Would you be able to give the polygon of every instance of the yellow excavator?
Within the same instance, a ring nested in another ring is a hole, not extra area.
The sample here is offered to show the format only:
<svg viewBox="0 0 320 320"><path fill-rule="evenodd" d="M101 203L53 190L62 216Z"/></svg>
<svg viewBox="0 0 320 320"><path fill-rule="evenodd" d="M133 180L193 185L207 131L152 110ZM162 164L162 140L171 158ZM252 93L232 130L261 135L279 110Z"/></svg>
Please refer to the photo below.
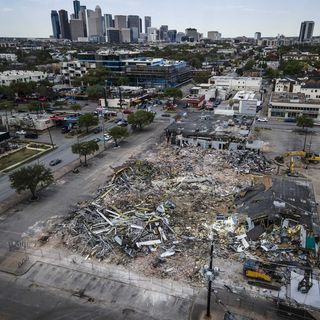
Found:
<svg viewBox="0 0 320 320"><path fill-rule="evenodd" d="M304 151L303 150L300 150L296 151L291 151L284 153L282 157L285 158L289 156L300 156L306 163L311 162L316 163L320 161L320 155L318 154L313 153Z"/></svg>

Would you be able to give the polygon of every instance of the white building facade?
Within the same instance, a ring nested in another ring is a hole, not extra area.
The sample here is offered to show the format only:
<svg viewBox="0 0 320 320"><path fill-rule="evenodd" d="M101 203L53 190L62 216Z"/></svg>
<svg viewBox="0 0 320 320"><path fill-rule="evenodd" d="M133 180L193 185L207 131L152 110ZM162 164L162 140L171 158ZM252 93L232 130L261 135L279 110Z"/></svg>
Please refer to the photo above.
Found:
<svg viewBox="0 0 320 320"><path fill-rule="evenodd" d="M38 82L47 78L47 73L39 71L30 71L13 70L9 71L5 71L0 73L0 86L10 86L11 83L22 82Z"/></svg>

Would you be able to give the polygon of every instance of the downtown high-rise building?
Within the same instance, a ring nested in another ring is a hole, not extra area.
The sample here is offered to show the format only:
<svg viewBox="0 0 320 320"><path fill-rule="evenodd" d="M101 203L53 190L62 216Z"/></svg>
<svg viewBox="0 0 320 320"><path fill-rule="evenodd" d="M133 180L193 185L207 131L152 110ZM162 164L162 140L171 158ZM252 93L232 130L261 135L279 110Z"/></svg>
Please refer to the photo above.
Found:
<svg viewBox="0 0 320 320"><path fill-rule="evenodd" d="M61 9L60 11L59 9L59 17L61 33L61 38L64 39L70 39L71 41L70 23L69 25L68 12L65 10Z"/></svg>
<svg viewBox="0 0 320 320"><path fill-rule="evenodd" d="M98 38L104 36L103 23L101 8L98 6L96 6L95 10L86 9L86 17L87 37L90 38Z"/></svg>
<svg viewBox="0 0 320 320"><path fill-rule="evenodd" d="M148 31L148 28L151 27L151 18L150 16L146 16L144 18L145 28L145 32L147 35Z"/></svg>
<svg viewBox="0 0 320 320"><path fill-rule="evenodd" d="M123 28L127 28L127 16L123 15L115 15L114 18L114 27L117 29L121 30Z"/></svg>
<svg viewBox="0 0 320 320"><path fill-rule="evenodd" d="M137 42L139 38L140 32L140 17L136 15L129 15L127 18L127 23L128 27L131 31L131 39L133 42Z"/></svg>
<svg viewBox="0 0 320 320"><path fill-rule="evenodd" d="M314 21L305 21L301 23L299 38L299 42L311 41L313 36L314 24L315 24Z"/></svg>
<svg viewBox="0 0 320 320"><path fill-rule="evenodd" d="M59 39L61 35L61 32L59 18L58 12L56 10L52 10L51 13L51 20L53 33L53 37L57 39Z"/></svg>
<svg viewBox="0 0 320 320"><path fill-rule="evenodd" d="M79 19L80 8L81 6L80 7L80 2L79 0L75 0L73 1L74 15L74 19Z"/></svg>

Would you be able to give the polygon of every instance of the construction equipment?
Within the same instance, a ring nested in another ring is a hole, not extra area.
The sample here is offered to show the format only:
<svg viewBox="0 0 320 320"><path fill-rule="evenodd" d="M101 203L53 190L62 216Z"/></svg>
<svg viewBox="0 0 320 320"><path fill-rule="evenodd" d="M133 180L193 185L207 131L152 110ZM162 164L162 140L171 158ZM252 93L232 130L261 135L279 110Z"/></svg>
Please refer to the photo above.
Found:
<svg viewBox="0 0 320 320"><path fill-rule="evenodd" d="M259 262L259 261L251 259L247 259L249 260L246 260L243 266L243 271L245 276L252 279L260 280L268 282L271 282L272 280L271 276L268 273L263 267L262 263Z"/></svg>
<svg viewBox="0 0 320 320"><path fill-rule="evenodd" d="M316 163L320 161L320 155L315 153L303 151L304 150L299 150L295 151L291 151L284 153L282 157L284 158L290 156L299 156L304 160L307 162L312 162Z"/></svg>

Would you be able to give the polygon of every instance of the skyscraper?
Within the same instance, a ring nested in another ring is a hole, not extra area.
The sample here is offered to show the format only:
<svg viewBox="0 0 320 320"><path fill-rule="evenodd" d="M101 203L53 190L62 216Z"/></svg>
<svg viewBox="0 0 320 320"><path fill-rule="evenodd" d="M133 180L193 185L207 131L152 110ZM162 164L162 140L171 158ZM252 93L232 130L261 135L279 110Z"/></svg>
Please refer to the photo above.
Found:
<svg viewBox="0 0 320 320"><path fill-rule="evenodd" d="M127 28L127 16L123 15L115 15L114 18L114 27L117 29Z"/></svg>
<svg viewBox="0 0 320 320"><path fill-rule="evenodd" d="M143 19L139 18L139 33L140 33L144 32L142 30L142 20Z"/></svg>
<svg viewBox="0 0 320 320"><path fill-rule="evenodd" d="M169 40L168 39L168 34L167 36L168 30L168 25L162 25L159 30L160 34L160 40L165 41Z"/></svg>
<svg viewBox="0 0 320 320"><path fill-rule="evenodd" d="M68 12L65 10L61 9L60 11L59 9L59 16L61 32L61 38L64 39L70 39L71 41L71 35L69 22L68 17Z"/></svg>
<svg viewBox="0 0 320 320"><path fill-rule="evenodd" d="M102 25L102 19L101 8L98 6L96 6L95 11L88 9L86 11L87 34L87 37L102 37L104 33Z"/></svg>
<svg viewBox="0 0 320 320"><path fill-rule="evenodd" d="M113 27L113 23L112 14L104 14L105 27L107 28L111 28Z"/></svg>
<svg viewBox="0 0 320 320"><path fill-rule="evenodd" d="M51 18L53 34L54 38L58 39L59 37L60 39L61 33L59 18L58 13L56 10L52 10L51 13Z"/></svg>
<svg viewBox="0 0 320 320"><path fill-rule="evenodd" d="M176 41L177 34L177 30L172 29L174 30L168 30L167 34L168 38L169 41L173 43L177 42Z"/></svg>
<svg viewBox="0 0 320 320"><path fill-rule="evenodd" d="M185 28L185 33L187 37L188 37L190 42L198 42L199 40L199 35L197 31L197 29L193 28L187 28L186 30Z"/></svg>
<svg viewBox="0 0 320 320"><path fill-rule="evenodd" d="M79 19L83 21L84 35L84 37L87 37L87 30L86 13L86 6L80 6Z"/></svg>
<svg viewBox="0 0 320 320"><path fill-rule="evenodd" d="M79 37L80 38L84 37L84 31L83 20L79 19L70 19L70 23L71 37L72 41L77 41Z"/></svg>
<svg viewBox="0 0 320 320"><path fill-rule="evenodd" d="M299 37L299 42L303 42L312 40L313 33L314 27L314 21L305 21L301 23L301 25Z"/></svg>
<svg viewBox="0 0 320 320"><path fill-rule="evenodd" d="M150 16L146 16L144 18L145 28L145 32L147 35L148 31L148 28L151 27L151 18Z"/></svg>
<svg viewBox="0 0 320 320"><path fill-rule="evenodd" d="M80 5L80 1L78 0L74 0L73 3L74 11L74 15L75 19L79 19Z"/></svg>
<svg viewBox="0 0 320 320"><path fill-rule="evenodd" d="M127 23L128 21L128 28L130 28L131 32L131 39L133 42L137 42L139 37L140 31L140 20L139 16L135 15L129 15L128 18Z"/></svg>

